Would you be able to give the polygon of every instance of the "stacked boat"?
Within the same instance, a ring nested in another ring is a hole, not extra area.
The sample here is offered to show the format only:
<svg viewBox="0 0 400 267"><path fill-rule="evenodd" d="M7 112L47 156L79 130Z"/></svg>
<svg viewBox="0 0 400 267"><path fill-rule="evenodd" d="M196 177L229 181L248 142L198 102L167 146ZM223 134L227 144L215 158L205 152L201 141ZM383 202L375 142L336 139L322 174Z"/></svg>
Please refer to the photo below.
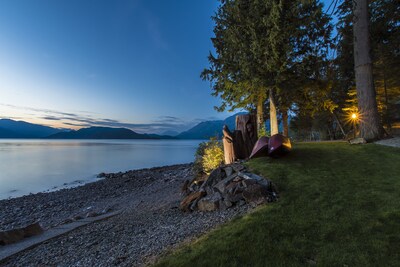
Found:
<svg viewBox="0 0 400 267"><path fill-rule="evenodd" d="M292 147L291 143L289 138L280 134L275 134L268 138L268 137L264 136L258 139L258 140L255 145L249 158L265 157L266 156L275 157L279 157L284 155L290 152Z"/></svg>

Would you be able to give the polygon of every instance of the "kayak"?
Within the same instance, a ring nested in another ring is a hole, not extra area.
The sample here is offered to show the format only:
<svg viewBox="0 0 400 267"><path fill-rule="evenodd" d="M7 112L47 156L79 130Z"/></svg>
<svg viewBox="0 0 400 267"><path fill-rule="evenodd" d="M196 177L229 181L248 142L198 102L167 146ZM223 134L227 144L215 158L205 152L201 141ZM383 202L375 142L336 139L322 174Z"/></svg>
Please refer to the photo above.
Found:
<svg viewBox="0 0 400 267"><path fill-rule="evenodd" d="M264 136L260 138L259 138L255 144L252 150L250 157L249 157L250 159L259 157L263 157L268 156L268 142L269 138L265 136Z"/></svg>
<svg viewBox="0 0 400 267"><path fill-rule="evenodd" d="M268 155L272 157L278 157L287 154L291 149L291 143L289 138L284 136L280 134L275 134L269 138L268 147Z"/></svg>

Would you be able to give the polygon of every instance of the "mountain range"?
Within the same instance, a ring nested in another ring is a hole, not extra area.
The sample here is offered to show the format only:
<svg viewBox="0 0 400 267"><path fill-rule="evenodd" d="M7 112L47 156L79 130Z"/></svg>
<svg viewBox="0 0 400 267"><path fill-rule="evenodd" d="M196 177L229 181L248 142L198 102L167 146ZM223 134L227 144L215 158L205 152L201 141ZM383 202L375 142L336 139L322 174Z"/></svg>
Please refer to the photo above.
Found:
<svg viewBox="0 0 400 267"><path fill-rule="evenodd" d="M216 137L220 138L222 135L222 129L224 125L228 126L230 130L234 130L235 126L236 116L246 113L242 112L229 117L224 120L219 120L207 121L201 122L192 128L177 135L176 137L179 139L209 139L212 137Z"/></svg>
<svg viewBox="0 0 400 267"><path fill-rule="evenodd" d="M46 126L8 119L0 119L0 138L37 138L60 139L202 139L204 140L213 137L221 137L222 128L225 123L232 131L235 127L235 119L236 115L245 113L239 113L222 120L205 121L200 123L188 130L181 133L171 131L163 133L163 135L151 134L141 134L125 128L97 127L93 127L83 128L76 131L72 130L59 129Z"/></svg>
<svg viewBox="0 0 400 267"><path fill-rule="evenodd" d="M64 131L62 130L46 126L35 124L30 123L22 121L17 121L9 119L0 119L0 138L42 138Z"/></svg>

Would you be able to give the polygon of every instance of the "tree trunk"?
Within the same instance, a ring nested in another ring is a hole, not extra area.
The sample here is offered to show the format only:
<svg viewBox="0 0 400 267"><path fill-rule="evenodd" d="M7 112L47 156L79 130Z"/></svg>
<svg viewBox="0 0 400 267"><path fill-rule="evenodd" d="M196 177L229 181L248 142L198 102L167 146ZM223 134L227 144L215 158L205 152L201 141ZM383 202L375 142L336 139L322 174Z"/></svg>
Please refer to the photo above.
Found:
<svg viewBox="0 0 400 267"><path fill-rule="evenodd" d="M390 132L391 128L391 125L389 109L388 99L387 88L386 77L385 72L385 68L383 71L383 78L384 88L385 100L385 104L386 108L385 115L387 126Z"/></svg>
<svg viewBox="0 0 400 267"><path fill-rule="evenodd" d="M274 98L274 93L272 87L269 92L270 111L270 122L271 136L275 134L278 134L278 130L277 115L276 106Z"/></svg>
<svg viewBox="0 0 400 267"><path fill-rule="evenodd" d="M287 109L283 109L282 114L283 131L283 135L287 137L288 137L289 126L288 125L288 111Z"/></svg>
<svg viewBox="0 0 400 267"><path fill-rule="evenodd" d="M257 133L260 133L263 128L265 127L264 123L264 101L265 101L264 97L260 96L259 95L257 102Z"/></svg>
<svg viewBox="0 0 400 267"><path fill-rule="evenodd" d="M372 72L372 63L370 53L370 45L368 23L369 19L368 12L368 0L353 0L353 5L354 21L353 25L354 45L355 76L357 92L358 108L360 115L359 123L360 127L360 136L368 141L371 141L379 139L383 137L384 132L377 109L376 94L374 87Z"/></svg>
<svg viewBox="0 0 400 267"><path fill-rule="evenodd" d="M245 159L249 156L246 157L248 148L247 147L243 139L242 131L238 130L236 130L232 132L229 130L228 126L224 125L223 130L223 138L224 158L225 164L230 164L234 162L238 159Z"/></svg>
<svg viewBox="0 0 400 267"><path fill-rule="evenodd" d="M243 144L241 159L245 159L249 157L255 144L257 140L257 124L255 116L250 114L246 114L244 115L238 115L236 118L236 131L240 131L242 136Z"/></svg>
<svg viewBox="0 0 400 267"><path fill-rule="evenodd" d="M338 125L343 135L344 138L346 135L346 134L337 116L333 111L332 114Z"/></svg>

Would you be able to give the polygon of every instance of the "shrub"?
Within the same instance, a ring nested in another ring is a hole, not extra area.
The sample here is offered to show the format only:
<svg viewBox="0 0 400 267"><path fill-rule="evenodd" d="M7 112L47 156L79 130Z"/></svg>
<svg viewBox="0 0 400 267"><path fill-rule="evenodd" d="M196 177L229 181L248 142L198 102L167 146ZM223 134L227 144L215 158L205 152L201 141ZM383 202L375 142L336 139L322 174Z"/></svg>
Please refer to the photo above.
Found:
<svg viewBox="0 0 400 267"><path fill-rule="evenodd" d="M258 130L258 138L265 136L269 136L270 134L269 130L268 132L266 127L264 124L262 128Z"/></svg>
<svg viewBox="0 0 400 267"><path fill-rule="evenodd" d="M219 165L223 163L224 159L224 155L222 143L215 138L211 138L210 141L200 143L196 151L195 157L194 168L195 173L200 175L204 173L209 175L211 171L218 167Z"/></svg>

